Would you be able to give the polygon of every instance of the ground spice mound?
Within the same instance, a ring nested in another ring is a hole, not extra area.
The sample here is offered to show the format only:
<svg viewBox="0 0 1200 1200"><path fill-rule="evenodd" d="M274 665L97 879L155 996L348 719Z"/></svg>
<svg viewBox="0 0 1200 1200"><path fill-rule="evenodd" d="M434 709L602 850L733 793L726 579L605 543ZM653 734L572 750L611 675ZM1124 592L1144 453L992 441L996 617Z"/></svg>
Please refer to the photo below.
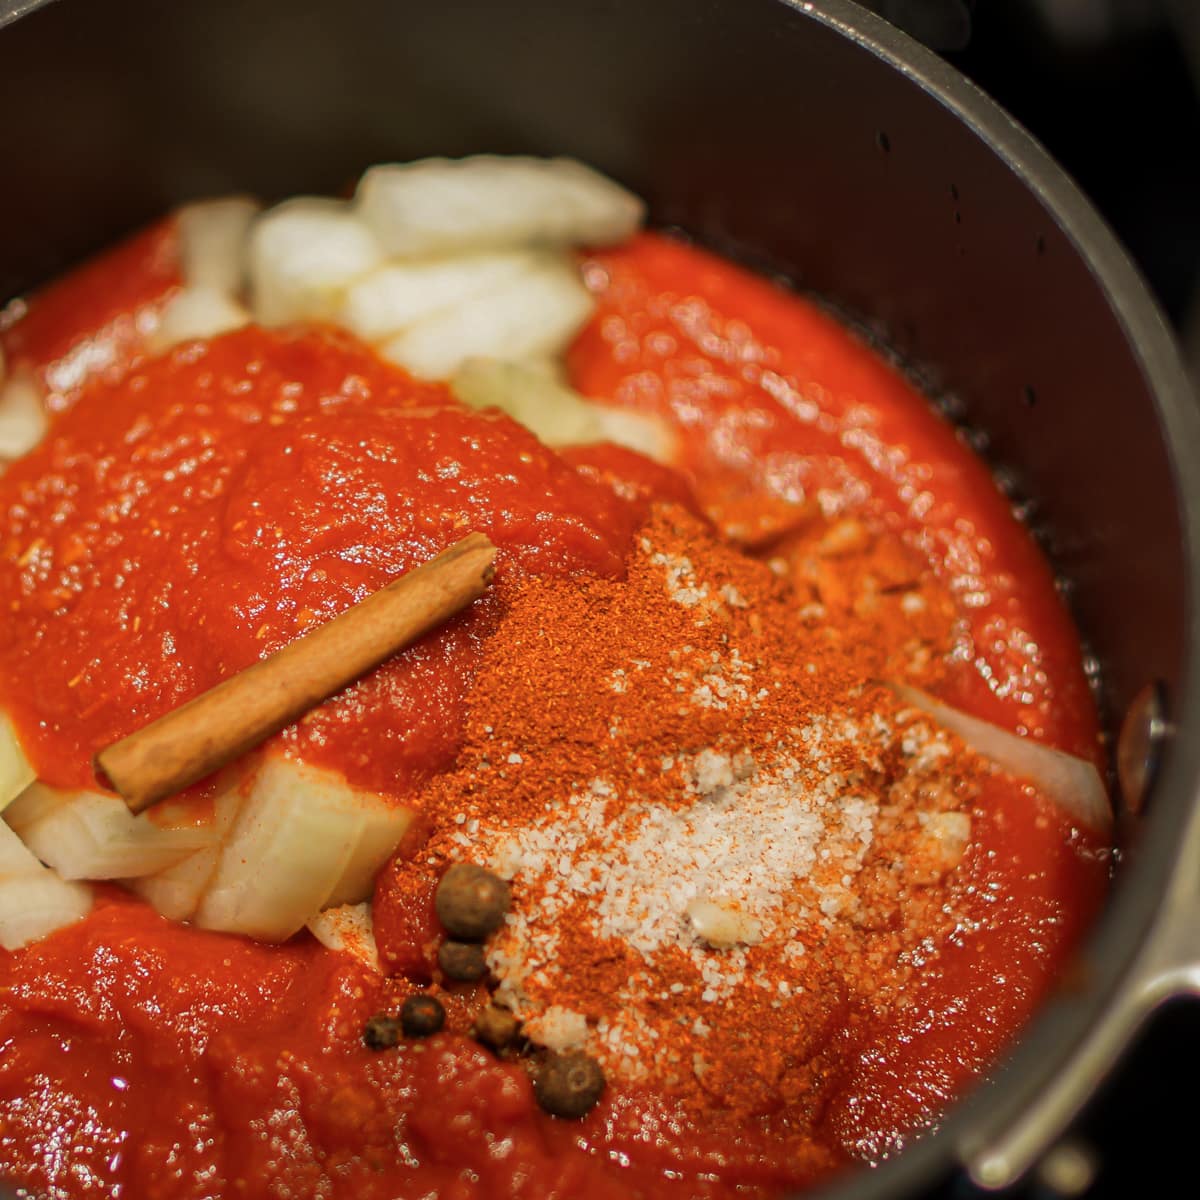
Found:
<svg viewBox="0 0 1200 1200"><path fill-rule="evenodd" d="M512 881L513 903L505 924L486 944L498 1001L518 1014L531 1041L560 1049L581 1046L600 1059L610 1077L672 1090L702 1103L761 1113L815 1099L831 1036L864 1008L878 1015L904 1002L906 982L958 922L955 868L970 840L969 808L983 764L919 714L904 710L877 678L878 652L826 623L798 619L795 596L777 571L719 542L707 527L677 508L662 508L638 535L625 580L527 580L513 591L472 690L466 740L455 770L428 785L420 802L433 834L407 865L413 874L435 877L452 862L479 862Z"/></svg>

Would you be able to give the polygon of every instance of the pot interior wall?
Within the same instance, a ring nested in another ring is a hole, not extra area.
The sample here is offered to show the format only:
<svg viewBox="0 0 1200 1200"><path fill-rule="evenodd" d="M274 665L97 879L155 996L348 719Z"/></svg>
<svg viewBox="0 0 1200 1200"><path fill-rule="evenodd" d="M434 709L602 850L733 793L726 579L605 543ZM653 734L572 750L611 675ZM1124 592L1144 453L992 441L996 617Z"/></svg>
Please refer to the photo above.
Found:
<svg viewBox="0 0 1200 1200"><path fill-rule="evenodd" d="M0 33L0 151L6 184L0 190L0 298L14 295L176 202L235 189L268 196L341 190L369 162L475 151L569 153L600 166L649 198L656 218L776 270L870 320L904 359L929 366L932 387L962 397L968 422L988 432L995 462L1019 465L1018 487L1030 497L1082 628L1100 663L1111 713L1152 677L1177 691L1187 650L1185 566L1174 474L1153 398L1121 325L1084 262L1033 191L959 118L909 78L830 28L778 0L697 3L693 0L525 0L517 7L478 0L433 4L363 0L60 0Z"/></svg>

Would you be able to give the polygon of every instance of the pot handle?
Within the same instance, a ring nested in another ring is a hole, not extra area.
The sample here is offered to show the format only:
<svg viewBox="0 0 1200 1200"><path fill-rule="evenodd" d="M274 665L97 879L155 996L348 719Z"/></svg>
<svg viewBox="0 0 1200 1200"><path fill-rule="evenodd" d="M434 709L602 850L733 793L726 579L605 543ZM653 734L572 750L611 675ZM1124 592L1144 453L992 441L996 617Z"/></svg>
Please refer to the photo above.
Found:
<svg viewBox="0 0 1200 1200"><path fill-rule="evenodd" d="M1005 1189L1018 1181L1052 1148L1120 1057L1123 1050L1152 1013L1165 1001L1184 995L1200 996L1200 807L1196 805L1180 844L1181 852L1156 920L1139 956L1100 1021L1091 1029L1072 1061L1071 1069L1060 1074L1017 1119L1003 1128L979 1131L959 1155L973 1183L985 1190Z"/></svg>

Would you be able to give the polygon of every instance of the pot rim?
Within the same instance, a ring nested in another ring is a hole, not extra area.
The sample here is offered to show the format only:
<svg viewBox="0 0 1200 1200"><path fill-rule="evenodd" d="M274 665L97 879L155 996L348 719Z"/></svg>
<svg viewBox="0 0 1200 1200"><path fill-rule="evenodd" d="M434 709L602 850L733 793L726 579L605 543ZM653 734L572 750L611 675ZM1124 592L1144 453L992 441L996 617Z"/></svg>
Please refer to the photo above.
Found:
<svg viewBox="0 0 1200 1200"><path fill-rule="evenodd" d="M51 0L0 0L0 28L26 14L38 8L45 6Z"/></svg>

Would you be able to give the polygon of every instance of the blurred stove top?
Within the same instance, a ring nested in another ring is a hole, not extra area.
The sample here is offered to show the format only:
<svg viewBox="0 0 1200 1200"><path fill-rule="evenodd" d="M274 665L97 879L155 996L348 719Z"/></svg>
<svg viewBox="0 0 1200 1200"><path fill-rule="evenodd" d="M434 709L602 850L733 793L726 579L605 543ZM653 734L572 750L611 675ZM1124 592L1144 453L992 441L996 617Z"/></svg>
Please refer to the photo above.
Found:
<svg viewBox="0 0 1200 1200"><path fill-rule="evenodd" d="M1136 260L1185 344L1195 379L1200 384L1200 0L866 0L874 8L925 41L973 79L1034 133L1088 194ZM1200 1115L1200 1003L1178 1003L1160 1012L1042 1170L1014 1193L1023 1200L1078 1196L1094 1200L1134 1200L1200 1196L1194 1156ZM983 1195L961 1182L951 1191L956 1200Z"/></svg>

